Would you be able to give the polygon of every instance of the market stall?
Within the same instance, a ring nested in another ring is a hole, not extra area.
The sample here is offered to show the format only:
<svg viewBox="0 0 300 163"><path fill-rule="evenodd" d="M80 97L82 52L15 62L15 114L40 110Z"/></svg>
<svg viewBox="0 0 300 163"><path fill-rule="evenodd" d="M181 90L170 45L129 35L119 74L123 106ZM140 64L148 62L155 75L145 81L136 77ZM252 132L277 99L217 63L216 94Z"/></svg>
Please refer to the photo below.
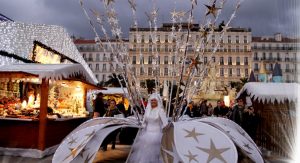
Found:
<svg viewBox="0 0 300 163"><path fill-rule="evenodd" d="M126 111L129 107L129 101L126 97L128 93L128 92L127 88L122 88L108 87L104 89L106 90L92 90L87 93L87 103L88 109L91 113L93 111L94 105L93 107L93 102L95 99L97 94L101 92L102 94L103 92L103 99L106 101L113 99L114 100L118 103L122 101L124 102L125 107Z"/></svg>
<svg viewBox="0 0 300 163"><path fill-rule="evenodd" d="M10 65L0 66L0 144L0 153L8 155L17 155L29 157L41 157L53 153L57 146L67 134L83 122L87 120L88 114L85 103L86 95L87 91L93 89L100 89L93 84L93 80L86 71L80 64L18 64Z"/></svg>
<svg viewBox="0 0 300 163"><path fill-rule="evenodd" d="M254 106L255 112L259 118L259 122L256 137L256 143L261 147L266 150L269 156L273 155L290 159L293 157L295 141L296 125L296 112L297 100L298 94L300 90L299 84L295 83L259 83L255 82L245 84L241 91L237 94L237 98L246 98L252 100L246 100Z"/></svg>

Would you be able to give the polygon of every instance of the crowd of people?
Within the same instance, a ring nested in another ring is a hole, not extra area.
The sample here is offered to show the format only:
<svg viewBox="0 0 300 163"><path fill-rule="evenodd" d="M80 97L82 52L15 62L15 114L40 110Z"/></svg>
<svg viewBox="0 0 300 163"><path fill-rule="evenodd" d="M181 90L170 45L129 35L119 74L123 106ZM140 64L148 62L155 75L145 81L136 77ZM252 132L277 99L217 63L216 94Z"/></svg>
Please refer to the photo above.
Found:
<svg viewBox="0 0 300 163"><path fill-rule="evenodd" d="M214 108L207 100L203 100L200 104L196 104L192 101L188 103L187 102L186 100L183 102L181 115L187 115L192 118L203 117L207 117L211 116L216 117L220 117L227 118L233 121L241 126L251 137L251 138L255 140L255 138L257 127L259 120L259 119L253 107L251 106L246 106L244 100L242 99L237 99L237 101L233 102L229 107L225 105L224 101L219 100L218 102L217 100L217 104Z"/></svg>
<svg viewBox="0 0 300 163"><path fill-rule="evenodd" d="M259 119L252 106L246 106L243 99L237 99L236 101L231 103L229 107L225 105L224 101L218 100L215 107L210 103L208 103L208 100L203 100L199 103L195 103L192 101L188 102L184 99L181 110L181 116L188 116L192 118L203 117L211 117L209 116L227 118L233 121L241 126L251 137L251 138L255 140L256 131ZM102 93L98 93L96 98L94 102L94 111L93 118L102 117L127 117L132 115L131 106L127 109L125 109L124 101L122 100L117 104L115 100L111 99L104 101ZM116 148L115 147L115 141L118 131L117 131L111 135L111 140L104 142L103 149L106 150L108 142L112 142L112 149ZM141 105L147 106L147 102L143 99L143 101L141 101ZM141 114L143 114L143 109L139 108L140 109L135 109Z"/></svg>

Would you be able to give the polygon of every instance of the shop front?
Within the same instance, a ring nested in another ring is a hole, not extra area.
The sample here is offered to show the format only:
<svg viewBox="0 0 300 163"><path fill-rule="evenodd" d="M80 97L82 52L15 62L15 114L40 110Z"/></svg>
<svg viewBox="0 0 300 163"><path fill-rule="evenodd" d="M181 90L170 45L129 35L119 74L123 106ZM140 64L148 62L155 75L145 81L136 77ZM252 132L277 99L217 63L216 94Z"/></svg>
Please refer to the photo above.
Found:
<svg viewBox="0 0 300 163"><path fill-rule="evenodd" d="M16 65L10 65L0 66L0 145L0 153L7 155L14 155L39 158L49 154L53 153L57 146L63 139L68 134L79 125L89 118L89 113L86 109L86 94L88 90L100 89L92 84L93 80L89 76L83 67L79 64L18 64Z"/></svg>

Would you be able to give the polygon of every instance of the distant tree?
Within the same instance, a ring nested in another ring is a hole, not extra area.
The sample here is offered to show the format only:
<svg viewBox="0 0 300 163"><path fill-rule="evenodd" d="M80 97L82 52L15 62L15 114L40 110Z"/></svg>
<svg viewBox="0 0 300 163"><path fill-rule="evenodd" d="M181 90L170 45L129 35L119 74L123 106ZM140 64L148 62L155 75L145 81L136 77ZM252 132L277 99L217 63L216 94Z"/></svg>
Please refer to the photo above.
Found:
<svg viewBox="0 0 300 163"><path fill-rule="evenodd" d="M120 80L123 87L127 87L126 86L125 82L122 76L120 75L116 75L114 72L113 74L108 76L109 79L106 81L104 85L110 87L121 87L119 80Z"/></svg>
<svg viewBox="0 0 300 163"><path fill-rule="evenodd" d="M156 86L155 81L154 79L147 79L147 80L141 83L141 87L146 88L147 88L147 90L148 94L152 94Z"/></svg>
<svg viewBox="0 0 300 163"><path fill-rule="evenodd" d="M244 85L248 82L248 78L241 78L240 81L234 81L230 82L230 84L231 88L235 88L238 93Z"/></svg>

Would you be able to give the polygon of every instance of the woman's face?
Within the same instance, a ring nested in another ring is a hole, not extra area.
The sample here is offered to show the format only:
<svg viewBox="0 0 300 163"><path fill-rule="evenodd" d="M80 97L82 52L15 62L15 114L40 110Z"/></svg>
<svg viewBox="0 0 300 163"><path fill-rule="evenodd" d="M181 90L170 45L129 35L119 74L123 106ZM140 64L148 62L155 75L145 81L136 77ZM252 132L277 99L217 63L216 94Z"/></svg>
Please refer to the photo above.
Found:
<svg viewBox="0 0 300 163"><path fill-rule="evenodd" d="M110 107L115 107L116 105L115 101L110 101Z"/></svg>
<svg viewBox="0 0 300 163"><path fill-rule="evenodd" d="M151 106L152 108L156 108L158 105L158 103L156 99L151 99Z"/></svg>

